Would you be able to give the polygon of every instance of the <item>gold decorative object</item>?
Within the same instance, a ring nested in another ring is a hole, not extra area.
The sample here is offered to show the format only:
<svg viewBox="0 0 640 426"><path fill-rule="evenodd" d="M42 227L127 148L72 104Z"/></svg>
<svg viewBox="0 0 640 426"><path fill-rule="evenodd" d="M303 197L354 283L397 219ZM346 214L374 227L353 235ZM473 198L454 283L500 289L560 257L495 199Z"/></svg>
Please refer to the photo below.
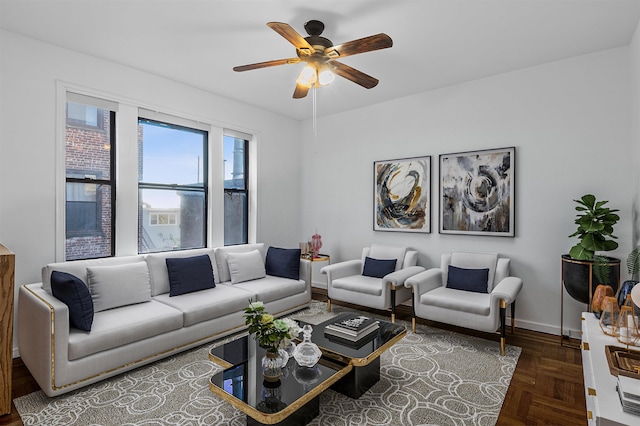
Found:
<svg viewBox="0 0 640 426"><path fill-rule="evenodd" d="M602 306L602 310L600 318L600 326L603 332L608 335L612 336L616 336L616 327L620 313L620 309L616 297L605 297Z"/></svg>
<svg viewBox="0 0 640 426"><path fill-rule="evenodd" d="M629 346L635 345L639 338L637 322L634 316L634 307L625 305L621 307L616 327L616 336L618 341Z"/></svg>

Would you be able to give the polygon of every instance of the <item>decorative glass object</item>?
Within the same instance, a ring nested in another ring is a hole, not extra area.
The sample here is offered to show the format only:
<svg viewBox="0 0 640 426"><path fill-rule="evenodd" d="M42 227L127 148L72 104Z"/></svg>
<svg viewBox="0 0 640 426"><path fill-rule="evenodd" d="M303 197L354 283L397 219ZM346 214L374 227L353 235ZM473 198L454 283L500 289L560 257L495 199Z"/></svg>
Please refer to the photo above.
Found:
<svg viewBox="0 0 640 426"><path fill-rule="evenodd" d="M305 367L313 367L319 360L322 354L317 345L311 342L312 328L308 323L302 328L303 336L303 342L297 345L294 351L294 358L299 365Z"/></svg>
<svg viewBox="0 0 640 426"><path fill-rule="evenodd" d="M591 303L591 309L594 314L596 318L600 318L602 307L605 297L614 297L614 292L612 286L601 284L596 287Z"/></svg>
<svg viewBox="0 0 640 426"><path fill-rule="evenodd" d="M621 308L616 327L616 337L619 342L628 345L635 345L639 337L637 323L634 314L633 306L626 306L626 305Z"/></svg>
<svg viewBox="0 0 640 426"><path fill-rule="evenodd" d="M280 357L278 352L267 351L265 356L262 359L262 369L264 380L267 382L278 382L282 374L281 367L282 369L282 360Z"/></svg>
<svg viewBox="0 0 640 426"><path fill-rule="evenodd" d="M313 252L313 257L315 258L319 257L319 252L322 247L322 242L321 235L317 234L317 231L311 238L311 249Z"/></svg>
<svg viewBox="0 0 640 426"><path fill-rule="evenodd" d="M612 336L616 336L616 328L619 316L620 310L616 297L605 297L602 306L602 310L600 318L600 326L603 332L608 335Z"/></svg>

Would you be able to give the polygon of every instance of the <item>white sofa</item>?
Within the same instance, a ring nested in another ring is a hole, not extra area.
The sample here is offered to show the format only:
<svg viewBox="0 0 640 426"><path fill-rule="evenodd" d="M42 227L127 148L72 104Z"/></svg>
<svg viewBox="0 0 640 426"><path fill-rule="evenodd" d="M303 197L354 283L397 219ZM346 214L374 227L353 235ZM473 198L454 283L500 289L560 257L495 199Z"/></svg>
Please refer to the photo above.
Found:
<svg viewBox="0 0 640 426"><path fill-rule="evenodd" d="M298 280L269 275L269 262L265 270L255 272L257 253L264 267L268 249L263 243L223 247L55 263L47 265L42 270L42 283L21 285L18 300L18 344L21 358L46 395L51 396L62 394L213 340L246 329L243 313L250 299L263 301L268 312L279 316L307 307L311 299L308 260L300 260ZM94 310L90 331L83 331L70 325L68 305L52 295L51 276L54 271L65 272L83 280L90 291ZM175 282L170 283L166 258L191 258L208 254L216 287L173 296ZM256 273L263 278L254 279Z"/></svg>

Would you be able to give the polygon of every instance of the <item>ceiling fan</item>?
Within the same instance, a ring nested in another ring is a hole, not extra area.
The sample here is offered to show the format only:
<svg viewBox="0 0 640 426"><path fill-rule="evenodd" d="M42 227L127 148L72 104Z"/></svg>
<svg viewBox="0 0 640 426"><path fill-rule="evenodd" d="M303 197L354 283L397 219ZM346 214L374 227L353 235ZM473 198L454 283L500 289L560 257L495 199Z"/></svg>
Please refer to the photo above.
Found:
<svg viewBox="0 0 640 426"><path fill-rule="evenodd" d="M375 78L336 60L353 55L392 47L393 43L391 38L383 33L347 42L334 46L330 40L321 36L325 25L319 20L310 20L303 25L309 36L303 37L287 23L275 22L270 22L266 24L296 47L297 57L275 60L233 67L233 70L239 72L262 68L303 62L307 62L296 81L296 87L293 94L293 98L304 98L312 86L328 84L336 74L368 89L375 87L379 81Z"/></svg>

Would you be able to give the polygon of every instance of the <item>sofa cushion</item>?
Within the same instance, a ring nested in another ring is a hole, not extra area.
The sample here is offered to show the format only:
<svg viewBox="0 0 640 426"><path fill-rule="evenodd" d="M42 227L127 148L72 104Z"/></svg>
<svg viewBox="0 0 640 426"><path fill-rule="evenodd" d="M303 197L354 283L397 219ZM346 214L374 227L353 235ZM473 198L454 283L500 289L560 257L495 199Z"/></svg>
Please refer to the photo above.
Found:
<svg viewBox="0 0 640 426"><path fill-rule="evenodd" d="M68 305L70 325L84 331L91 331L94 315L94 307L92 297L86 284L79 278L71 274L54 270L51 277L51 287L53 296Z"/></svg>
<svg viewBox="0 0 640 426"><path fill-rule="evenodd" d="M151 285L151 295L154 296L170 292L170 285L166 261L167 258L180 258L191 257L206 254L210 257L212 265L215 265L214 260L214 250L210 248L195 249L157 253L153 253L146 255L145 259L149 269ZM214 272L214 282L218 283L218 276ZM215 266L212 266L214 271L216 270Z"/></svg>
<svg viewBox="0 0 640 426"><path fill-rule="evenodd" d="M264 278L266 275L265 265L261 253L257 250L253 250L245 253L229 253L227 256L228 265L232 284L242 283L241 282Z"/></svg>
<svg viewBox="0 0 640 426"><path fill-rule="evenodd" d="M332 285L334 288L347 290L381 297L383 288L382 282L379 278L375 278L362 275L356 275L332 280Z"/></svg>
<svg viewBox="0 0 640 426"><path fill-rule="evenodd" d="M184 258L167 258L166 261L170 285L170 296L175 296L211 288L215 288L214 275L209 255L201 255Z"/></svg>
<svg viewBox="0 0 640 426"><path fill-rule="evenodd" d="M216 283L230 281L231 279L228 263L228 253L244 253L258 249L263 254L265 250L265 247L263 243L257 243L255 244L244 244L220 247L215 249L215 261L218 274Z"/></svg>
<svg viewBox="0 0 640 426"><path fill-rule="evenodd" d="M91 267L87 268L88 284L93 300L95 313L97 312L128 305L150 301L151 299L149 276L148 268L146 262L136 262L136 263L112 266Z"/></svg>
<svg viewBox="0 0 640 426"><path fill-rule="evenodd" d="M254 300L258 300L266 303L306 292L306 284L304 280L292 280L285 278L271 276L267 276L259 280L245 282L232 285L235 287L241 288L255 295Z"/></svg>
<svg viewBox="0 0 640 426"><path fill-rule="evenodd" d="M108 266L112 266L140 262L144 262L144 256L139 255L133 256L121 256L71 261L52 263L48 264L42 268L42 282L44 290L51 294L51 283L50 279L53 271L57 271L69 273L81 279L83 282L88 283L87 271L87 267Z"/></svg>
<svg viewBox="0 0 640 426"><path fill-rule="evenodd" d="M489 315L490 309L490 294L477 293L447 288L445 287L439 287L425 293L420 296L420 304L427 306L435 306L447 309L451 311L452 315L456 315L455 312L460 311L478 315ZM447 322L445 317L439 321Z"/></svg>
<svg viewBox="0 0 640 426"><path fill-rule="evenodd" d="M76 330L71 330L69 334L69 360L77 359L113 348L122 346L179 329L183 326L183 317L182 313L162 303L152 301L143 303L117 308L96 313L91 333L87 334Z"/></svg>
<svg viewBox="0 0 640 426"><path fill-rule="evenodd" d="M494 279L496 271L498 257L497 253L483 253L469 252L453 251L450 255L450 264L459 268L474 269L482 269L487 268L489 269L488 280L488 292L492 291L494 283ZM448 268L443 268L444 271L448 272Z"/></svg>
<svg viewBox="0 0 640 426"><path fill-rule="evenodd" d="M240 316L244 308L248 306L250 299L254 298L254 294L235 285L218 284L215 289L208 289L193 293L184 294L177 297L171 297L167 294L155 296L154 300L165 304L181 312L183 316L183 322L185 327L200 323L209 320L222 317L229 314L236 313Z"/></svg>
<svg viewBox="0 0 640 426"><path fill-rule="evenodd" d="M395 270L399 270L403 268L404 259L407 249L406 247L392 246L379 245L373 244L370 249L367 255L372 258L379 259L396 259L397 261Z"/></svg>
<svg viewBox="0 0 640 426"><path fill-rule="evenodd" d="M267 252L265 264L266 274L268 275L292 279L299 280L300 276L300 261L301 249L289 249L273 247L269 247Z"/></svg>
<svg viewBox="0 0 640 426"><path fill-rule="evenodd" d="M395 259L376 259L366 256L362 274L363 275L376 278L382 278L386 275L391 273L395 271L397 260Z"/></svg>
<svg viewBox="0 0 640 426"><path fill-rule="evenodd" d="M488 268L480 269L473 269L459 268L449 264L448 270L448 274L446 287L454 289L482 293L487 293L488 278L489 270Z"/></svg>

